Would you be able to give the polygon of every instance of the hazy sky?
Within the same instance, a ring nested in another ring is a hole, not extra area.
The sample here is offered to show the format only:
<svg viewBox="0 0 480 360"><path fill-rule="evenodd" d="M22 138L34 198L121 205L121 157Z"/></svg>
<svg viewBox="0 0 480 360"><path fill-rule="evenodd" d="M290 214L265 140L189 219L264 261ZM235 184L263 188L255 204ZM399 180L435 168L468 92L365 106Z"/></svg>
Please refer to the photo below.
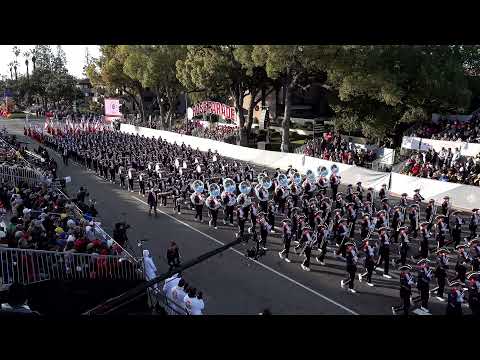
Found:
<svg viewBox="0 0 480 360"><path fill-rule="evenodd" d="M85 64L85 60L86 48L88 48L90 57L99 57L99 46L95 45L61 45L66 54L67 62L67 67L71 75L82 78L83 67ZM14 60L14 55L12 49L14 45L0 45L0 74L10 76L10 72L8 66L9 63ZM32 49L35 45L18 45L22 52L18 59L20 67L17 71L20 75L26 73L25 59L23 56L23 52L27 50ZM51 45L55 53L56 45ZM29 65L30 71L31 71L33 65Z"/></svg>

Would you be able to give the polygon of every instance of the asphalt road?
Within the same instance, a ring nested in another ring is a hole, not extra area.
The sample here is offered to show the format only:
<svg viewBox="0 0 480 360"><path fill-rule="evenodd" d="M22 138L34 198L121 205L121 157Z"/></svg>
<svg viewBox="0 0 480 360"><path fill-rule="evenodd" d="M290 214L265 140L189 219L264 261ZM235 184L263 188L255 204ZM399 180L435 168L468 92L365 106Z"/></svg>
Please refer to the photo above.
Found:
<svg viewBox="0 0 480 360"><path fill-rule="evenodd" d="M186 271L184 276L188 282L205 293L206 314L257 314L267 307L274 314L391 315L391 307L399 303L399 276L397 271L391 270L392 279L383 279L380 271L373 276L374 288L356 281L355 286L357 293L352 295L340 287L340 280L346 277L345 263L333 258L331 252L327 255L326 266L320 266L312 255L311 272L305 272L299 267L303 259L292 253L290 264L280 259L278 253L282 248L281 236L277 233L267 238L268 253L257 262L244 257L247 246L243 244L216 256ZM234 229L219 222L218 230L210 229L207 223L196 222L192 211L184 208L181 215L174 214L170 198L166 208L161 206L158 217L149 216L145 198L135 193L128 192L71 162L66 168L58 155L51 151L59 165L59 176L72 176L72 183L68 184L67 191L72 195L82 186L87 187L91 198L96 199L99 218L105 230L111 234L115 222L124 221L131 225L128 236L133 244L138 239L150 239L145 244L152 254L160 272L168 270L165 255L169 243L172 239L178 243L184 260L194 258L234 239ZM9 132L32 144L32 140L23 137L23 120L0 120L0 126L6 125ZM444 314L446 305L431 297L429 307L432 314ZM416 246L411 245L412 253L416 253ZM435 285L435 279L431 284L432 289ZM470 313L466 307L463 312ZM364 269L360 265L359 272Z"/></svg>

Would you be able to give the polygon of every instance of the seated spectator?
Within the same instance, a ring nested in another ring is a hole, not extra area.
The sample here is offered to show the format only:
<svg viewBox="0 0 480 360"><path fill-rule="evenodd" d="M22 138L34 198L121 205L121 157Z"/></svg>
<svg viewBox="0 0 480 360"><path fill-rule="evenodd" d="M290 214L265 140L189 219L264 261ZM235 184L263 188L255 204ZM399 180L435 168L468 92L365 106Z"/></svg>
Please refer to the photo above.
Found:
<svg viewBox="0 0 480 360"><path fill-rule="evenodd" d="M1 311L25 314L32 314L34 313L27 304L27 294L25 286L22 284L14 282L10 286L8 290L7 303L1 304Z"/></svg>

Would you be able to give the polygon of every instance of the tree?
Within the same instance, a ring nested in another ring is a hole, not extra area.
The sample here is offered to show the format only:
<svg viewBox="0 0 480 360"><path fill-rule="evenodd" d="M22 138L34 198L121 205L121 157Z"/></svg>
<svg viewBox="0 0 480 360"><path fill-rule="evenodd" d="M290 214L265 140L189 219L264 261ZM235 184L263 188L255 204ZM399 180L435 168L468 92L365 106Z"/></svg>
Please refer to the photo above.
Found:
<svg viewBox="0 0 480 360"><path fill-rule="evenodd" d="M137 57L138 55L131 46L125 45L105 45L100 47L101 55L98 60L87 66L86 71L88 77L94 87L101 88L105 91L107 95L116 95L119 90L128 96L135 104L139 110L142 120L145 118L144 108L144 104L142 95L143 89L142 83L135 77L129 76L134 70L132 67L133 60L128 57Z"/></svg>
<svg viewBox="0 0 480 360"><path fill-rule="evenodd" d="M156 45L152 46L133 46L129 48L130 54L125 63L124 71L131 77L140 81L145 88L151 88L155 92L156 98L159 108L160 116L163 126L167 124L171 127L171 123L178 99L184 88L176 76L176 61L185 59L186 51L186 46L164 45Z"/></svg>
<svg viewBox="0 0 480 360"><path fill-rule="evenodd" d="M307 84L310 77L316 75L319 71L319 66L315 63L319 58L316 47L295 45L255 45L252 51L252 61L256 66L265 67L268 77L274 80L280 81L282 85L285 99L285 104L284 114L282 122L282 135L281 152L290 152L290 139L289 134L292 96L292 92L297 88L303 84Z"/></svg>
<svg viewBox="0 0 480 360"><path fill-rule="evenodd" d="M205 97L216 98L228 100L232 100L237 113L238 118L240 145L248 145L247 130L243 105L245 96L249 94L249 90L253 89L254 78L258 75L249 64L248 55L249 49L231 45L216 45L214 46L187 46L187 54L184 60L177 61L177 77L186 89L190 91L202 91Z"/></svg>

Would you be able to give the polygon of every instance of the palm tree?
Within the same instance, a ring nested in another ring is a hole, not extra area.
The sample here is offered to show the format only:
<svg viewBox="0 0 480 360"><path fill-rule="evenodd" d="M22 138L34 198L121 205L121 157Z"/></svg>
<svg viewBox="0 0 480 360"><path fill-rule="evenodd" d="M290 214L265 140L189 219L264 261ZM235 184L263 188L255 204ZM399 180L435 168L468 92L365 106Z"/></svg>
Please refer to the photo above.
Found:
<svg viewBox="0 0 480 360"><path fill-rule="evenodd" d="M35 72L36 58L34 54L32 58L33 68L33 72Z"/></svg>
<svg viewBox="0 0 480 360"><path fill-rule="evenodd" d="M27 58L25 61L25 63L27 71L27 80L29 80L29 62Z"/></svg>
<svg viewBox="0 0 480 360"><path fill-rule="evenodd" d="M17 63L15 62L13 67L14 69L15 74L15 78L16 82L18 80L17 75Z"/></svg>

